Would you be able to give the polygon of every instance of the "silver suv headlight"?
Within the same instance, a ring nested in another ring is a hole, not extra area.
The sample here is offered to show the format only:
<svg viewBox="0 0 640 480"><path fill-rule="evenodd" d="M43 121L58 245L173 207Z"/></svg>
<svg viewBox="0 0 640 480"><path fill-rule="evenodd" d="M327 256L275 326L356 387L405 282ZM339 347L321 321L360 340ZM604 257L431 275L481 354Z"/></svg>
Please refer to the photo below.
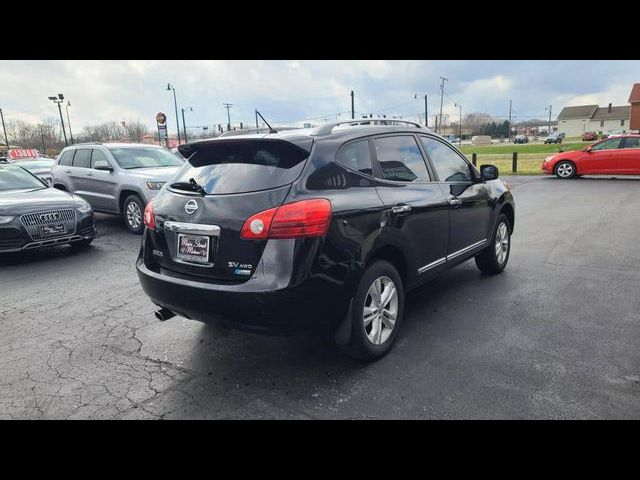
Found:
<svg viewBox="0 0 640 480"><path fill-rule="evenodd" d="M0 216L0 225L7 224L11 222L16 217L12 216Z"/></svg>
<svg viewBox="0 0 640 480"><path fill-rule="evenodd" d="M164 186L166 182L162 181L163 182L151 181L147 181L146 184L149 189L154 190L159 190Z"/></svg>

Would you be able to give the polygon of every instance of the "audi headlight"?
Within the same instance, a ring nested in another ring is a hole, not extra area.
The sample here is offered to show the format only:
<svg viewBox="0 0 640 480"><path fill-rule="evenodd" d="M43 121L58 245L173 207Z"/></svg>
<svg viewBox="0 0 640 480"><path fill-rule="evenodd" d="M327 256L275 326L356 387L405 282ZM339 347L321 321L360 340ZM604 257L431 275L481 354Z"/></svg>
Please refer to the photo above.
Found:
<svg viewBox="0 0 640 480"><path fill-rule="evenodd" d="M82 213L87 213L91 211L91 205L87 202L83 200L76 199L75 206L78 211Z"/></svg>
<svg viewBox="0 0 640 480"><path fill-rule="evenodd" d="M152 190L159 190L163 187L166 182L159 182L150 181L146 182L147 187Z"/></svg>
<svg viewBox="0 0 640 480"><path fill-rule="evenodd" d="M0 225L7 224L11 222L16 217L12 216L0 216Z"/></svg>

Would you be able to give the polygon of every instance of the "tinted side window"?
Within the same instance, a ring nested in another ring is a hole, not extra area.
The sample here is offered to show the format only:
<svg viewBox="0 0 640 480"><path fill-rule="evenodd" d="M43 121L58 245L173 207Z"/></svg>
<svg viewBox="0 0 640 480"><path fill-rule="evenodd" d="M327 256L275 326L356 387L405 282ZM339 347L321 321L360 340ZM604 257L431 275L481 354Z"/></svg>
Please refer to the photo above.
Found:
<svg viewBox="0 0 640 480"><path fill-rule="evenodd" d="M592 145L592 151L618 149L620 145L622 138L618 136L618 138L609 139L602 142L598 144Z"/></svg>
<svg viewBox="0 0 640 480"><path fill-rule="evenodd" d="M351 169L368 175L372 175L372 164L368 139L347 144L339 152L336 160L340 164Z"/></svg>
<svg viewBox="0 0 640 480"><path fill-rule="evenodd" d="M422 143L424 148L432 162L438 174L440 181L449 182L455 182L472 181L469 164L457 153L453 149L441 142L427 137L420 137Z"/></svg>
<svg viewBox="0 0 640 480"><path fill-rule="evenodd" d="M91 161L91 168L95 168L97 166L109 166L110 164L106 156L102 151L98 150L92 150Z"/></svg>
<svg viewBox="0 0 640 480"><path fill-rule="evenodd" d="M76 150L68 150L62 154L62 156L60 160L59 165L66 166L72 166L73 158L75 151Z"/></svg>
<svg viewBox="0 0 640 480"><path fill-rule="evenodd" d="M89 168L90 164L91 150L87 149L80 149L82 150L77 150L75 156L73 160L73 167Z"/></svg>
<svg viewBox="0 0 640 480"><path fill-rule="evenodd" d="M411 136L394 136L392 137L383 137L374 139L374 145L377 157L382 171L382 175L384 179L388 180L408 182L426 182L430 181L426 165L415 139Z"/></svg>
<svg viewBox="0 0 640 480"><path fill-rule="evenodd" d="M633 148L634 149L640 148L640 137L627 137L624 139L624 143L621 148L629 149Z"/></svg>

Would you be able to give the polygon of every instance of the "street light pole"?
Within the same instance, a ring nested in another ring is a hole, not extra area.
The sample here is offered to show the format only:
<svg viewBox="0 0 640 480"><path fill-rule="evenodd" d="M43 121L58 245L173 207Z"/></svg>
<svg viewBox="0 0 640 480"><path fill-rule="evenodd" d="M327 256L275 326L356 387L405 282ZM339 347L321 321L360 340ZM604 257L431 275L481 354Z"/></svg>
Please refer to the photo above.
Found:
<svg viewBox="0 0 640 480"><path fill-rule="evenodd" d="M63 103L64 99L64 95L59 93L57 97L53 96L47 98L51 100L58 106L61 123L65 142L65 146L68 146L68 142L66 134L66 132L61 109L61 104Z"/></svg>
<svg viewBox="0 0 640 480"><path fill-rule="evenodd" d="M70 133L71 144L74 144L74 141L73 137L72 132L69 115L68 107L72 105L69 103L71 102L67 101L66 108L67 120Z"/></svg>
<svg viewBox="0 0 640 480"><path fill-rule="evenodd" d="M354 119L355 117L355 110L354 105L355 107L354 98L354 91L352 90L350 94L351 98L351 118Z"/></svg>
<svg viewBox="0 0 640 480"><path fill-rule="evenodd" d="M459 107L459 112L460 110L459 117L459 145L461 148L462 129L462 108L461 104L457 103L456 102L455 106Z"/></svg>
<svg viewBox="0 0 640 480"><path fill-rule="evenodd" d="M440 77L442 81L441 84L441 95L440 114L440 120L439 122L440 126L440 130L442 127L442 119L443 101L444 87L445 81L448 81L448 79L444 77Z"/></svg>
<svg viewBox="0 0 640 480"><path fill-rule="evenodd" d="M428 127L428 105L427 98L428 100L427 94L424 94L424 98L425 116L425 125L427 129ZM415 99L419 98L419 94L416 93L414 96Z"/></svg>
<svg viewBox="0 0 640 480"><path fill-rule="evenodd" d="M228 122L227 127L227 131L230 131L231 126L230 117L230 108L234 105L227 103L223 103L224 106L227 110Z"/></svg>
<svg viewBox="0 0 640 480"><path fill-rule="evenodd" d="M178 141L178 145L180 145L180 140L181 140L179 128L179 122L178 111L175 88L169 83L168 83L167 87L167 91L173 90L174 104L176 118L176 122ZM168 134L167 136L167 143L168 141Z"/></svg>
<svg viewBox="0 0 640 480"><path fill-rule="evenodd" d="M185 143L187 143L187 132L184 113L185 113L185 109L183 108L181 108L183 124L183 128L184 138ZM189 111L193 111L193 109L192 107L188 107L186 110Z"/></svg>
<svg viewBox="0 0 640 480"><path fill-rule="evenodd" d="M6 128L3 115L2 109L0 107L0 117L2 121L2 123L4 134L5 141L7 149L7 153L8 155L9 145L8 139L7 135Z"/></svg>

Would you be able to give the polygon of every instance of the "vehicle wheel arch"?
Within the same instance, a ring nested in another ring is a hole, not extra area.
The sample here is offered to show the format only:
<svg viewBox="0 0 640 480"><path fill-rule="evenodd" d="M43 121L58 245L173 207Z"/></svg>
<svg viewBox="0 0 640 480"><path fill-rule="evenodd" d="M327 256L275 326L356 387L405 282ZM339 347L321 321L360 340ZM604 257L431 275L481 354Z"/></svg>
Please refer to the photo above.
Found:
<svg viewBox="0 0 640 480"><path fill-rule="evenodd" d="M411 270L409 266L409 260L401 247L392 243L387 243L377 247L368 257L365 263L367 266L378 260L384 260L390 263L395 267L399 274L405 287L411 280Z"/></svg>
<svg viewBox="0 0 640 480"><path fill-rule="evenodd" d="M144 205L144 197L141 193L137 188L129 187L124 187L119 191L118 202L118 213L122 213L124 208L124 202L129 195L135 195L139 197Z"/></svg>
<svg viewBox="0 0 640 480"><path fill-rule="evenodd" d="M515 220L515 210L513 206L510 202L504 202L502 206L497 213L496 218L497 218L502 214L506 215L509 222L509 233L513 235Z"/></svg>
<svg viewBox="0 0 640 480"><path fill-rule="evenodd" d="M578 166L575 160L568 158L559 158L553 165L552 170L553 174L556 174L556 169L558 165L562 162L568 162L572 164L575 170L575 175L579 175L578 168Z"/></svg>

